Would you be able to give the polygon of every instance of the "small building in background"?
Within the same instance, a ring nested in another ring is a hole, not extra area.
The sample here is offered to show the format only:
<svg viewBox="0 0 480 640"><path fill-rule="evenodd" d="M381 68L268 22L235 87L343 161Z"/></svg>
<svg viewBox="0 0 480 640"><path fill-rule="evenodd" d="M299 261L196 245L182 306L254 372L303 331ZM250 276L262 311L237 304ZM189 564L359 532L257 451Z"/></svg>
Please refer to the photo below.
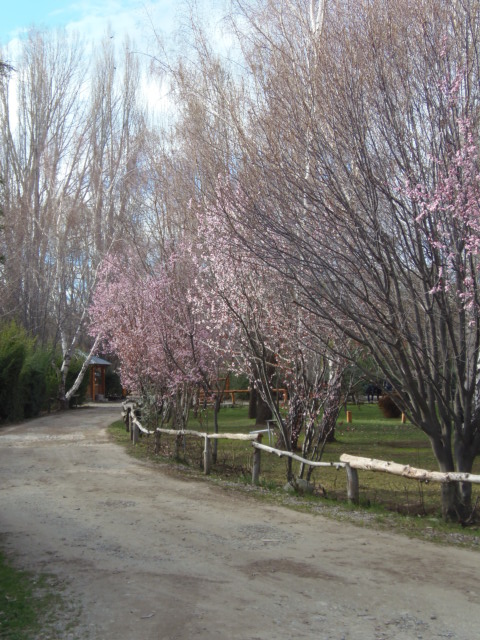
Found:
<svg viewBox="0 0 480 640"><path fill-rule="evenodd" d="M106 391L105 376L106 370L112 363L94 355L91 359L89 369L90 373L89 384L87 394L87 400L94 401L101 401L105 400Z"/></svg>

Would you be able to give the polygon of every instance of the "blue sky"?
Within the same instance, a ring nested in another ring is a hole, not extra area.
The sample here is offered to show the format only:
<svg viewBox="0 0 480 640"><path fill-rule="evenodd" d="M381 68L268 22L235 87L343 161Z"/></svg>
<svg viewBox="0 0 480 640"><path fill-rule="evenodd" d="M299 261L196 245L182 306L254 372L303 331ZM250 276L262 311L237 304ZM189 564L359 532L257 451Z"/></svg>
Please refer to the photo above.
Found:
<svg viewBox="0 0 480 640"><path fill-rule="evenodd" d="M110 27L116 35L121 36L127 32L132 35L144 30L150 18L163 30L168 31L172 28L176 11L181 3L170 0L7 0L0 13L0 45L6 45L16 38L21 37L21 33L33 25L39 27L71 27L91 36L101 35Z"/></svg>
<svg viewBox="0 0 480 640"><path fill-rule="evenodd" d="M180 13L184 13L188 0L6 0L0 12L0 41L1 57L6 61L15 64L15 57L22 48L18 46L22 36L33 26L39 28L51 28L64 27L77 33L95 46L106 34L115 36L115 42L122 43L126 34L137 50L146 54L145 61L148 60L149 51L158 52L157 36L169 36L179 27ZM222 15L226 0L196 0L198 10L209 26L214 28L218 25ZM159 84L157 79L145 78L143 90L151 103L156 105L165 103L165 92ZM214 41L218 43L222 41L222 35L215 30Z"/></svg>
<svg viewBox="0 0 480 640"><path fill-rule="evenodd" d="M59 0L15 0L4 3L2 8L0 22L0 32L2 44L4 44L18 33L19 30L26 28L34 23L38 25L60 25L64 22L79 16L79 12L69 7L76 6Z"/></svg>

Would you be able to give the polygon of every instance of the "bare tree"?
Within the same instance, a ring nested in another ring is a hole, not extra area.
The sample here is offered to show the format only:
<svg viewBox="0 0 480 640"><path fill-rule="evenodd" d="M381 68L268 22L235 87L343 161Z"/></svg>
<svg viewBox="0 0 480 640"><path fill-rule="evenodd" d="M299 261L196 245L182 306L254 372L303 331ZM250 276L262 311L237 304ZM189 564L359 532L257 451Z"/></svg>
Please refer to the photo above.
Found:
<svg viewBox="0 0 480 640"><path fill-rule="evenodd" d="M251 130L253 139L241 179L250 198L249 213L243 216L251 249L295 284L296 302L328 324L336 338L331 344L346 359L358 354L358 366L365 368L367 354L374 366L364 371L367 376L389 379L401 407L429 437L441 471L470 471L480 448L480 409L477 391L480 329L477 294L478 263L465 240L473 230L447 206L440 213L433 203L453 166L457 168L457 188L469 193L468 177L457 162L469 142L465 133L467 123L477 145L479 93L479 4L438 0L355 2L329 1L321 39L316 38L305 3L294 1L277 7L266 1L264 14L249 14L247 59L258 90ZM446 518L461 519L470 516L470 485L443 487L443 510ZM415 189L418 184L429 202L422 201ZM251 245L251 229L261 241ZM355 345L355 351L342 349L343 344Z"/></svg>
<svg viewBox="0 0 480 640"><path fill-rule="evenodd" d="M7 306L42 342L52 335L51 315L49 309L54 294L56 265L54 241L59 208L65 209L67 199L74 188L71 181L75 176L65 168L74 160L77 152L76 128L81 106L76 99L82 87L81 53L78 42L68 42L61 35L47 40L42 33L32 31L25 43L14 74L3 80L1 87L1 165L5 183L4 210L8 252L6 275L9 284Z"/></svg>
<svg viewBox="0 0 480 640"><path fill-rule="evenodd" d="M132 211L129 195L135 184L145 127L138 99L139 71L125 44L123 59L117 62L111 45L105 44L97 65L93 89L89 92L88 61L79 41L59 32L55 34L32 31L25 41L13 76L2 80L0 100L0 167L5 179L4 200L7 259L4 271L4 312L16 317L42 342L50 341L61 346L63 361L60 368L60 399L67 400L66 378L72 358L80 340L85 340L86 311L99 260L117 238L125 235L126 222ZM116 64L124 72L121 81L117 81Z"/></svg>
<svg viewBox="0 0 480 640"><path fill-rule="evenodd" d="M91 223L95 252L100 255L106 251L120 228L125 227L132 191L135 187L139 174L146 128L145 116L140 107L140 71L137 59L131 51L131 45L128 40L124 44L121 57L116 53L113 38L105 36L95 62L94 71L91 77L90 102L88 117L89 165L87 174L88 184L88 200L92 215Z"/></svg>
<svg viewBox="0 0 480 640"><path fill-rule="evenodd" d="M12 70L11 66L7 63L1 60L0 61L0 76L4 77ZM4 239L0 234L0 265L4 263L4 256L2 252L4 244ZM0 220L3 216L3 210L2 205L0 200ZM3 188L3 180L0 176L0 188ZM0 224L0 233L3 234L3 225Z"/></svg>
<svg viewBox="0 0 480 640"><path fill-rule="evenodd" d="M69 314L65 317L71 322L60 325L60 331L63 360L61 370L60 396L66 404L79 386L89 362L98 345L98 339L94 341L84 364L71 389L66 390L66 378L73 355L84 330L87 317L87 309L95 281L97 267L102 257L118 243L124 240L130 229L134 203L131 194L135 191L141 172L142 147L146 138L145 130L146 125L138 97L140 76L137 61L130 51L130 45L127 40L123 47L123 57L118 60L110 37L105 37L96 62L85 120L80 139L85 141L85 151L82 158L83 173L80 184L84 185L81 219L86 241L84 253L78 262L76 275L81 285L81 298L76 315ZM119 81L117 67L123 71ZM78 265L82 265L80 274Z"/></svg>

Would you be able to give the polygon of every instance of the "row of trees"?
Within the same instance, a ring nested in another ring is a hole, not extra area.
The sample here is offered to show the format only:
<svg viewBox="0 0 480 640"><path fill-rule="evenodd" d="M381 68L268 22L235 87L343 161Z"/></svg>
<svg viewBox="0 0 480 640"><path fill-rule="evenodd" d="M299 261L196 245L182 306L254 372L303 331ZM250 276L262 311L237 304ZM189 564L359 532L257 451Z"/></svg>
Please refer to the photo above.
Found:
<svg viewBox="0 0 480 640"><path fill-rule="evenodd" d="M159 50L157 67L167 79L176 113L168 126L152 128L136 101L137 65L126 47L122 66L115 62L108 38L99 57L98 70L85 93L74 61L79 60L77 45L49 43L37 33L25 45L25 76L18 72L19 99L11 102L7 83L3 82L1 172L5 180L6 265L2 282L2 313L14 312L39 335L71 336L63 342L71 345L91 292L100 258L112 248L102 267L91 312L94 339L101 335L121 359L125 383L154 392L165 410L174 397L179 425L198 385L207 390L228 368L247 373L279 422L285 448L293 448L299 427L306 430L306 447L317 456L325 433L335 421L341 379L354 370L373 381L389 379L401 409L430 439L441 470L470 472L480 446L478 259L478 175L480 8L475 0L289 0L232 0L228 23L232 48L228 55L213 45L194 16L180 55L169 59ZM451 484L443 488L444 517L462 519L471 509L470 485ZM290 391L289 415L280 413L274 392L282 382ZM122 83L117 83L116 65L122 69Z"/></svg>
<svg viewBox="0 0 480 640"><path fill-rule="evenodd" d="M369 380L389 379L403 412L429 436L441 470L470 471L480 448L478 258L479 6L468 0L418 0L355 2L340 0L281 3L234 1L231 23L238 42L232 65L214 51L197 26L189 60L171 68L181 115L175 136L175 156L183 175L182 187L191 199L188 221L181 234L196 265L186 297L198 315L192 336L248 372L267 401L276 375L290 382L291 397L288 419L277 413L287 449L294 438L297 411L308 425L306 399L315 398L312 423L326 385L348 364L359 368ZM471 507L470 484L443 487L443 509L446 518L462 519ZM294 392L308 370L308 391Z"/></svg>
<svg viewBox="0 0 480 640"><path fill-rule="evenodd" d="M341 404L346 362L334 359L323 343L305 328L312 316L291 302L292 291L284 286L276 271L268 268L230 240L218 220L217 208L204 215L198 211L198 233L195 244L173 243L160 261L149 267L137 253L127 249L121 254L111 255L103 262L90 311L92 336L102 335L105 348L119 357L122 367L122 378L126 387L137 391L157 405L162 420L171 419L174 425L185 429L191 407L201 397L214 399L217 412L223 395L225 380L230 372L247 378L279 426L282 446L288 451L295 450L300 432L305 429L303 453L317 458L321 455L326 438L333 430ZM284 388L288 398L288 411L286 415L281 409ZM294 483L291 465L287 471L288 479Z"/></svg>
<svg viewBox="0 0 480 640"><path fill-rule="evenodd" d="M261 260L275 265L296 291L298 303L329 328L329 337L338 353L352 360L351 344L357 345L353 361L362 366L357 354L370 355L376 371L391 382L402 409L429 437L441 470L470 471L480 445L478 271L478 170L476 152L478 139L479 7L475 2L442 2L430 0L418 2L368 2L351 12L349 3L331 2L320 34L315 23L295 12L290 16L293 28L285 29L283 8L272 11L268 29L263 26L264 13L253 16L253 32L245 46L261 98L255 108L256 144L250 148L242 201L224 216ZM444 486L445 516L457 518L464 506L469 510L471 484Z"/></svg>
<svg viewBox="0 0 480 640"><path fill-rule="evenodd" d="M13 317L36 338L40 346L62 347L63 360L59 395L68 400L66 382L71 360L85 330L86 310L99 261L132 221L131 199L135 190L124 185L138 185L141 146L145 130L144 114L137 101L140 78L138 66L126 43L122 54L116 53L113 41L108 36L97 50L90 74L85 52L79 40L70 38L63 33L45 33L32 30L25 40L10 72L0 79L0 173L2 180L3 233L0 253L5 256L0 281L0 317Z"/></svg>

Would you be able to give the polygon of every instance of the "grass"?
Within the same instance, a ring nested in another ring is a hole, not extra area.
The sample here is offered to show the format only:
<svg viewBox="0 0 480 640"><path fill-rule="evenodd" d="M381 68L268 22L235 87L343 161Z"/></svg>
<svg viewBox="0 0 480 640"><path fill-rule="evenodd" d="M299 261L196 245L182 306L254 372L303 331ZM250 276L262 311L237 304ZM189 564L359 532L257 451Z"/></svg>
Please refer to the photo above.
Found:
<svg viewBox="0 0 480 640"><path fill-rule="evenodd" d="M57 638L53 628L56 620L58 611L62 608L62 600L55 587L55 579L46 574L38 575L25 571L17 570L8 563L4 555L0 552L0 639L5 640L30 640L34 638Z"/></svg>
<svg viewBox="0 0 480 640"><path fill-rule="evenodd" d="M327 447L324 458L327 461L338 460L342 453L395 462L433 471L438 468L428 439L422 431L410 424L402 424L400 419L387 419L383 417L376 404L348 408L352 413L353 419L351 424L347 424L344 415L341 415L336 432L336 441ZM410 513L424 515L438 512L440 508L440 485L435 483L427 484L389 474L376 472L359 471L361 502L367 505L377 504L404 514ZM319 481L327 487L327 492L332 489L333 475L331 470L321 471ZM339 486L338 493L340 498L344 499L344 494Z"/></svg>
<svg viewBox="0 0 480 640"><path fill-rule="evenodd" d="M312 480L315 484L315 492L311 499L302 498L302 508L315 509L329 506L335 509L340 506L345 511L359 510L375 515L376 522L389 521L399 513L403 518L403 525L413 533L420 529L430 538L440 531L461 532L463 536L477 537L478 528L460 529L459 525L444 525L441 520L440 484L424 483L379 472L359 471L360 495L360 506L353 508L346 503L346 475L344 469L323 468L314 470ZM352 415L352 423L347 425L345 410L341 414L337 423L335 442L328 444L323 457L324 461L338 461L342 453L397 462L429 470L438 470L429 442L425 434L409 423L402 424L400 419L387 419L381 414L377 403L347 406ZM250 485L253 450L247 442L219 440L217 461L212 470L213 479L246 485ZM281 489L286 481L286 460L262 452L261 487L272 496L283 496ZM248 419L246 407L222 408L219 417L219 432L247 432L255 428L254 421ZM135 449L129 447L130 452L138 457L165 462L171 460L174 452L174 437L162 436L161 455L154 454L154 438L144 437ZM178 461L193 471L201 472L203 460L203 443L199 438L188 438L180 450ZM213 418L208 414L199 421L192 417L188 428L206 431L213 431ZM111 427L117 441L130 444L130 438L121 420ZM473 502L480 499L479 485L473 485ZM477 461L472 473L480 474L480 461ZM294 470L298 473L298 463L294 462Z"/></svg>

